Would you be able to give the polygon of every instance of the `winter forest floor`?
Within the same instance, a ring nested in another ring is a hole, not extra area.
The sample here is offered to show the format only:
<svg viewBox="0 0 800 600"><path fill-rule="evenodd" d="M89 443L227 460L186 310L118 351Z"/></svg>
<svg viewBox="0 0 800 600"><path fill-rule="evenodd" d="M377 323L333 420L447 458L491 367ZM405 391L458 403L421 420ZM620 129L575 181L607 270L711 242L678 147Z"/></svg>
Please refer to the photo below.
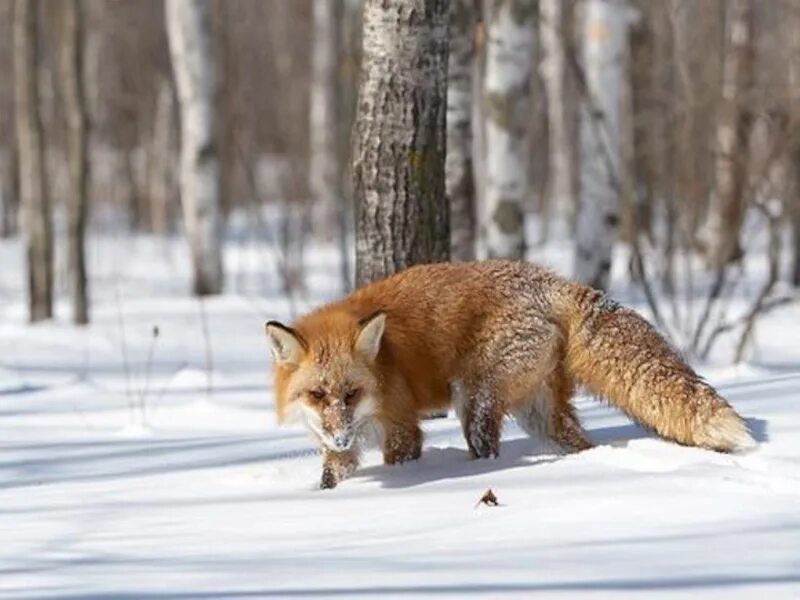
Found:
<svg viewBox="0 0 800 600"><path fill-rule="evenodd" d="M356 476L331 492L316 490L321 462L303 429L276 427L263 322L269 318L286 319L339 293L336 253L309 252L308 293L290 303L280 292L270 249L236 241L227 247L230 294L200 303L190 298L184 244L141 237L93 237L89 247L93 305L93 326L80 330L69 325L69 307L61 299L54 323L26 326L20 243L0 242L0 579L0 598L135 599L422 597L625 597L648 593L648 597L799 598L800 582L800 306L775 310L759 324L751 362L737 367L725 366L726 338L711 363L697 366L748 419L761 444L753 453L736 456L721 455L656 440L616 412L588 398L579 399L580 414L598 447L568 458L543 455L515 427L508 425L500 460L469 462L456 419L427 421L424 457L415 464L387 468L373 450ZM536 252L562 272L568 265L563 247ZM488 487L499 497L499 507L475 506ZM614 289L623 301L631 302L625 284Z"/></svg>

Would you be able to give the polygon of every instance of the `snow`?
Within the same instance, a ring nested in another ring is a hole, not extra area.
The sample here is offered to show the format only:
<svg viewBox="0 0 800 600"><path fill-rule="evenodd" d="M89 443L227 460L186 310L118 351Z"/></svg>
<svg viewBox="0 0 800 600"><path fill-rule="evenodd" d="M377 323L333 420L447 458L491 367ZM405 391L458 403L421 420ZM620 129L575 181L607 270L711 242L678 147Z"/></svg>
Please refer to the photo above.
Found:
<svg viewBox="0 0 800 600"><path fill-rule="evenodd" d="M469 461L456 416L425 422L426 442L420 462L384 467L378 451L367 452L363 468L333 491L317 490L321 462L305 430L276 426L270 380L270 355L262 324L267 318L290 319L292 307L302 311L336 294L334 258L323 252L309 252L309 292L291 302L282 296L268 246L229 243L225 260L244 269L229 275L231 294L199 302L186 296L189 275L182 242L95 236L89 245L93 280L93 325L83 330L69 326L69 307L61 300L53 323L26 326L19 244L0 242L0 584L0 598L128 599L449 597L590 598L651 597L800 598L800 328L800 308L791 305L772 312L757 329L758 361L733 368L721 361L700 368L748 420L760 443L756 450L740 455L722 455L656 440L616 412L586 397L578 400L580 416L598 447L575 456L542 455L515 425L507 423L500 459ZM476 504L490 487L500 502L498 508ZM262 273L253 267L261 259L267 264Z"/></svg>

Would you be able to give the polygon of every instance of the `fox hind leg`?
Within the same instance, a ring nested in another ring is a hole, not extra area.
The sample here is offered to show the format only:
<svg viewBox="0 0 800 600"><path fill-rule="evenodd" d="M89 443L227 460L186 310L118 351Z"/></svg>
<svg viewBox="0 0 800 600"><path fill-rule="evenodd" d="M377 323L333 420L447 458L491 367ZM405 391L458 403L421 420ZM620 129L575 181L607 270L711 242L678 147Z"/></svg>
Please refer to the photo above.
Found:
<svg viewBox="0 0 800 600"><path fill-rule="evenodd" d="M544 445L548 450L574 452L585 450L593 447L584 430L571 403L573 392L573 386L566 374L557 369L536 392L531 399L512 409L511 414L524 431Z"/></svg>
<svg viewBox="0 0 800 600"><path fill-rule="evenodd" d="M483 458L498 457L499 453L503 414L503 410L495 392L487 385L459 382L453 385L454 404L460 420L471 458Z"/></svg>

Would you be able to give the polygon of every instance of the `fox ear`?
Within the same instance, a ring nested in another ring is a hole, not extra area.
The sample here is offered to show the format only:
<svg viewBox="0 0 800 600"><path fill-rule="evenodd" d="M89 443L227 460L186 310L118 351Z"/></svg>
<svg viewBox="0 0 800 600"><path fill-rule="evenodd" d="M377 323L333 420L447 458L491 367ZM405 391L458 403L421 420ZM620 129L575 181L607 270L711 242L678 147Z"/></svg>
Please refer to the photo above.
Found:
<svg viewBox="0 0 800 600"><path fill-rule="evenodd" d="M385 327L386 317L384 313L379 312L361 321L361 329L355 341L355 350L361 353L371 361L377 357Z"/></svg>
<svg viewBox="0 0 800 600"><path fill-rule="evenodd" d="M290 328L276 321L271 321L266 324L266 333L271 345L271 348L276 364L281 365L298 364L305 351L305 343L297 332Z"/></svg>

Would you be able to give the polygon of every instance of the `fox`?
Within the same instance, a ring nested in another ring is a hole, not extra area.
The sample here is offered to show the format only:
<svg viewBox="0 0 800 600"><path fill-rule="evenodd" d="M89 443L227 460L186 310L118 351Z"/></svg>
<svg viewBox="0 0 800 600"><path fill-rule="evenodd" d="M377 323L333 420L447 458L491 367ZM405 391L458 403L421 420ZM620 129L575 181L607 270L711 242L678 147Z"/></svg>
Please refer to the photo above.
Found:
<svg viewBox="0 0 800 600"><path fill-rule="evenodd" d="M502 426L507 416L514 419L527 434L546 442L558 453L579 452L594 447L578 417L572 401L579 386L611 404L639 424L672 442L722 452L745 450L756 445L745 421L715 389L701 378L644 317L610 299L604 292L560 276L545 267L523 261L483 261L418 265L360 288L347 297L316 309L289 325L269 320L266 331L274 361L275 406L279 423L303 422L320 446L323 464L320 488L333 488L357 470L361 449L377 439L386 464L399 464L420 458L423 440L421 420L427 414L455 408L471 459L499 457Z"/></svg>

